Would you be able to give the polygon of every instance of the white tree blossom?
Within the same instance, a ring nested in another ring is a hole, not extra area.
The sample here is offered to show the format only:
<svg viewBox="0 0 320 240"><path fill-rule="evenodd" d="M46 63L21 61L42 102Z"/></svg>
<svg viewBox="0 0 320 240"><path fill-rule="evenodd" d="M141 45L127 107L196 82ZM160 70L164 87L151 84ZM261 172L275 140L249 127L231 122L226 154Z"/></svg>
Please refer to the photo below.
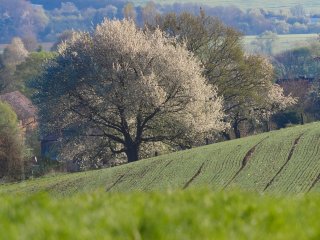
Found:
<svg viewBox="0 0 320 240"><path fill-rule="evenodd" d="M4 55L3 58L4 64L7 66L15 66L24 61L27 56L28 56L28 52L25 47L21 38L16 37L14 38L13 38L11 42L5 49L3 55Z"/></svg>
<svg viewBox="0 0 320 240"><path fill-rule="evenodd" d="M269 119L271 115L272 115L293 105L296 104L298 99L291 96L292 95L285 96L283 88L280 85L276 84L272 84L269 89L269 90L266 94L262 94L266 97L266 101L263 107L264 111L261 112L263 112L263 116L265 119Z"/></svg>
<svg viewBox="0 0 320 240"><path fill-rule="evenodd" d="M139 30L131 20L114 21L106 20L91 34L83 32L74 33L71 40L60 45L57 58L47 67L43 76L34 82L34 87L39 89L39 93L34 97L39 107L42 121L49 131L63 129L69 132L69 136L85 137L104 142L98 145L105 151L109 149L114 153L125 153L129 162L138 160L141 145L150 142L161 142L172 143L176 140L225 129L226 125L222 120L224 116L221 97L217 97L216 89L201 75L203 70L200 66L199 62L184 46L179 44L173 39L167 38L162 31L158 30L152 32Z"/></svg>

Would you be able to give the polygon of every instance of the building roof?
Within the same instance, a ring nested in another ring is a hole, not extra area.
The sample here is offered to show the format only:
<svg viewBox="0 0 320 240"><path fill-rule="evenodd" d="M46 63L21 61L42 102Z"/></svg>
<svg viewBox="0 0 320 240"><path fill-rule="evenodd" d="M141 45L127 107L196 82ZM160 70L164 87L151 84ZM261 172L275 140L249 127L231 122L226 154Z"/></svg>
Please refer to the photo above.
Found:
<svg viewBox="0 0 320 240"><path fill-rule="evenodd" d="M15 91L13 92L8 93L1 95L0 96L0 100L5 102L9 104L15 112L17 115L18 119L24 122L31 118L36 118L37 113L37 109L36 108L29 99L20 92L19 91Z"/></svg>

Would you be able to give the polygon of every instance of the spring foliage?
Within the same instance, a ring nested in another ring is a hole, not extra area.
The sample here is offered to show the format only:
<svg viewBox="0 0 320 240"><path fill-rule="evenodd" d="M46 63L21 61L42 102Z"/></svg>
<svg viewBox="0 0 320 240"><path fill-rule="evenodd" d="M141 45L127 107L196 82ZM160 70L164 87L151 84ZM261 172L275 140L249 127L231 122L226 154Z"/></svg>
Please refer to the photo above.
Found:
<svg viewBox="0 0 320 240"><path fill-rule="evenodd" d="M21 169L23 164L24 148L23 138L20 131L18 127L18 122L17 117L13 110L11 109L9 105L0 101L0 178L4 177L8 177L17 178L21 177Z"/></svg>
<svg viewBox="0 0 320 240"><path fill-rule="evenodd" d="M174 240L187 239L241 239L256 239L267 240L271 238L277 240L304 239L317 239L320 233L318 218L320 211L319 205L320 199L318 194L313 194L298 196L277 196L261 195L238 191L226 192L203 189L195 189L186 191L167 191L147 193L142 192L110 194L100 192L82 194L70 197L56 198L42 194L27 196L22 195L13 196L1 195L0 219L1 223L0 228L2 239L20 239L22 235L27 239L41 240L45 238L56 239L105 239L109 240L134 239L170 239Z"/></svg>
<svg viewBox="0 0 320 240"><path fill-rule="evenodd" d="M242 46L242 35L234 29L225 25L215 18L208 16L201 9L199 17L188 13L177 14L173 13L156 16L154 24L149 24L151 28L156 28L156 24L164 31L171 36L176 37L178 42L185 42L187 49L195 54L199 59L205 70L204 73L210 84L216 86L218 96L222 97L224 101L224 109L227 116L226 121L230 122L236 137L240 137L240 124L246 122L259 121L281 109L292 105L294 101L290 96L285 96L282 89L279 86L273 85L274 75L274 68L266 58L256 55L249 55L244 52ZM281 105L281 108L274 107Z"/></svg>
<svg viewBox="0 0 320 240"><path fill-rule="evenodd" d="M221 120L224 116L222 109L222 100L217 95L215 87L208 84L204 77L198 60L181 44L172 39L165 37L161 30L147 31L138 30L132 20L115 21L105 20L102 24L97 26L93 34L82 32L74 33L71 40L60 45L57 56L46 68L43 75L33 82L33 87L38 88L38 93L33 97L40 109L40 116L47 130L62 129L67 133L69 142L89 139L95 143L87 145L85 149L90 153L90 147L97 146L89 158L104 159L103 154L108 151L114 153L125 153L129 161L138 160L141 147L144 143L162 142L173 145L176 140L191 138L203 133L222 130L227 126Z"/></svg>

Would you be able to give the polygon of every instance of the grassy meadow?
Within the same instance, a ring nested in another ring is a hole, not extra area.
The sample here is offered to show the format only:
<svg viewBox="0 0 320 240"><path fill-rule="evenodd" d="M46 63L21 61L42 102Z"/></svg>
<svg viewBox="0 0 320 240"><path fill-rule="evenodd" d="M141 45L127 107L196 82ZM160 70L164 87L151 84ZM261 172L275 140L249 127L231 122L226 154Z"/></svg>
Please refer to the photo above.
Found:
<svg viewBox="0 0 320 240"><path fill-rule="evenodd" d="M203 239L282 239L320 239L320 224L318 220L320 213L320 195L316 194L305 196L284 196L256 195L251 193L230 191L224 192L217 192L207 189L193 189L185 191L180 190L143 193L139 192L129 193L106 193L102 191L97 191L93 193L79 194L65 198L57 198L43 194L17 197L1 195L0 199L1 203L0 212L0 238L8 240L13 239L117 239Z"/></svg>
<svg viewBox="0 0 320 240"><path fill-rule="evenodd" d="M214 144L144 160L112 168L71 174L62 174L23 182L15 184L8 184L0 186L0 195L15 194L23 196L45 191L54 196L67 196L83 192L93 192L99 188L109 192L150 191L161 191L194 188L205 186L215 190L241 189L247 191L266 193L279 193L283 194L290 193L320 192L320 122L289 128L230 141Z"/></svg>
<svg viewBox="0 0 320 240"><path fill-rule="evenodd" d="M285 34L283 35L278 35L278 39L273 43L272 53L275 54L301 47L305 47L310 45L311 44L319 41L319 35L317 34ZM243 41L243 45L245 50L250 53L255 52L255 48L254 41L255 41L257 36L244 36Z"/></svg>
<svg viewBox="0 0 320 240"><path fill-rule="evenodd" d="M71 174L58 174L19 183L4 184L0 185L0 239L126 239L256 239L320 239L320 224L318 220L320 215L320 123L313 123L302 126L298 126L231 141L196 148L112 168Z"/></svg>

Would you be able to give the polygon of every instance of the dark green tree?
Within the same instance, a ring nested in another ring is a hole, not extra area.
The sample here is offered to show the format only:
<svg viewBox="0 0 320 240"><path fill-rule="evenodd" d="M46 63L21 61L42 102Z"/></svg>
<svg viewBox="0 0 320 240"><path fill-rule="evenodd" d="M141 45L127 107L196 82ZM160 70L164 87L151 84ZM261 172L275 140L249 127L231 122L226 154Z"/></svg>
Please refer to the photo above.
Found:
<svg viewBox="0 0 320 240"><path fill-rule="evenodd" d="M51 52L39 51L41 52L33 52L29 54L27 58L23 62L16 66L16 69L13 78L14 78L15 86L15 90L18 90L22 92L25 96L29 97L33 94L33 90L27 87L27 82L37 77L42 73L45 63L54 57L55 53Z"/></svg>
<svg viewBox="0 0 320 240"><path fill-rule="evenodd" d="M0 178L4 177L8 177L18 179L22 177L23 171L23 162L25 150L24 144L23 135L18 125L17 117L15 113L8 104L4 103L0 101Z"/></svg>
<svg viewBox="0 0 320 240"><path fill-rule="evenodd" d="M275 60L274 65L275 65L278 78L291 79L307 77L308 78L316 78L319 76L320 68L320 62L316 57L320 55L320 44L316 43L310 46L306 47L298 48L281 53L277 54L274 58Z"/></svg>
<svg viewBox="0 0 320 240"><path fill-rule="evenodd" d="M235 137L240 137L240 125L245 122L260 118L265 110L270 101L268 93L273 83L274 78L273 69L270 63L262 57L253 55L247 55L244 51L242 45L242 35L234 29L225 25L218 20L212 17L206 16L205 12L201 10L199 16L186 13L179 14L171 13L164 15L158 15L156 18L156 24L147 27L156 29L158 26L169 35L177 38L179 42L184 42L189 50L197 56L205 70L204 74L211 84L216 85L218 94L224 98L225 111L229 117L225 120L230 122L234 133ZM229 132L224 135L230 139Z"/></svg>

